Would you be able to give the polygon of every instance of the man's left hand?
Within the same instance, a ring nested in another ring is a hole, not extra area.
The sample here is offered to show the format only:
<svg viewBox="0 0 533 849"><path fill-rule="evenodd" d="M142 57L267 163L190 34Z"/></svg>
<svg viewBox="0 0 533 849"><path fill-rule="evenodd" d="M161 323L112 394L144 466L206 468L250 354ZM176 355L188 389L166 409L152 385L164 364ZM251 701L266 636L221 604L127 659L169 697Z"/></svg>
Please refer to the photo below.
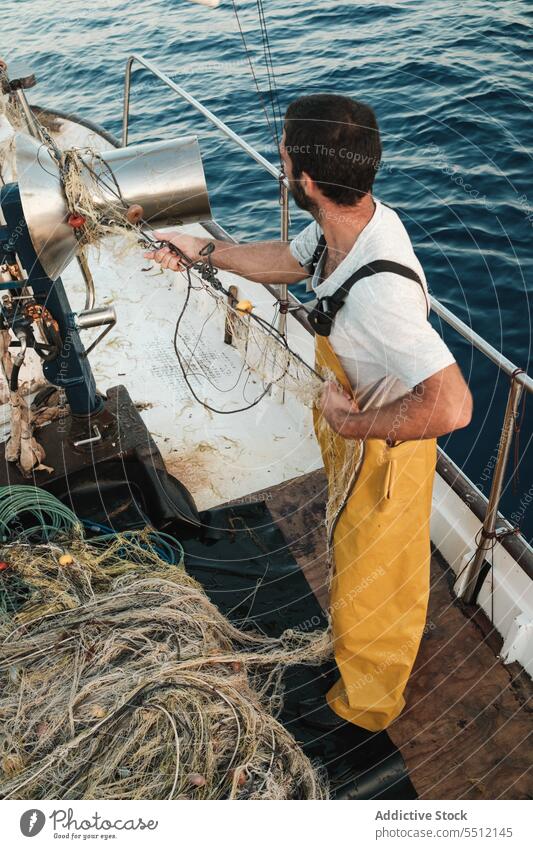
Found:
<svg viewBox="0 0 533 849"><path fill-rule="evenodd" d="M332 429L339 434L344 436L349 424L358 410L357 404L350 395L333 382L327 382L324 387L319 403L319 409Z"/></svg>

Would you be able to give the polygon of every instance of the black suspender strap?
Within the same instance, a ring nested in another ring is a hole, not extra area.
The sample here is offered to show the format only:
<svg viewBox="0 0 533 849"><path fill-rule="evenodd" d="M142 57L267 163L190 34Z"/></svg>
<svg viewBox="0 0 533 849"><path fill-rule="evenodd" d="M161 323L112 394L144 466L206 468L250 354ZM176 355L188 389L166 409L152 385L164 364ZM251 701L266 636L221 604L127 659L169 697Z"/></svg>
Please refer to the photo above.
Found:
<svg viewBox="0 0 533 849"><path fill-rule="evenodd" d="M326 247L326 240L324 235L321 235L318 242L316 247L312 258L310 264L310 272L313 277L323 252Z"/></svg>
<svg viewBox="0 0 533 849"><path fill-rule="evenodd" d="M408 267L396 262L388 260L376 260L361 267L342 284L331 296L319 298L316 305L309 315L309 320L313 328L318 335L329 336L331 331L334 318L343 305L352 287L361 279L381 273L393 273L418 283L422 289L429 309L429 304L423 284L418 274ZM313 272L326 245L323 235L318 244L312 259Z"/></svg>

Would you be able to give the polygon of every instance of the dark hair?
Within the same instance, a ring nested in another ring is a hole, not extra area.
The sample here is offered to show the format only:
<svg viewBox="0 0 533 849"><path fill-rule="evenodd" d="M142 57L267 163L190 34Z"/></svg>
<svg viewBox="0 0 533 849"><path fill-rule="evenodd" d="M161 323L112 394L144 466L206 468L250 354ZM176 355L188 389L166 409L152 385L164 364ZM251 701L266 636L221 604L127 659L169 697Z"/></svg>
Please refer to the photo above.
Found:
<svg viewBox="0 0 533 849"><path fill-rule="evenodd" d="M293 167L293 178L298 179L304 171L318 184L322 193L339 205L355 205L372 187L381 159L381 144L376 115L370 106L341 95L329 94L317 94L300 97L289 105L285 117L285 145Z"/></svg>

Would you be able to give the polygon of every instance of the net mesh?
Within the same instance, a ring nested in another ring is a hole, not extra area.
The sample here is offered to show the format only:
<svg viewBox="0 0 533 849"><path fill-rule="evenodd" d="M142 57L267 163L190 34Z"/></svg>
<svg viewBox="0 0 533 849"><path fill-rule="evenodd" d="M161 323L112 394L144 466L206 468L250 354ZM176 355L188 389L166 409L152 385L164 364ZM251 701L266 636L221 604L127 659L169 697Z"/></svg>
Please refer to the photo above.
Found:
<svg viewBox="0 0 533 849"><path fill-rule="evenodd" d="M95 150L89 148L64 150L62 154L62 183L70 212L82 216L84 220L83 225L76 231L78 239L78 251L83 252L89 245L98 248L103 240L111 236L120 236L120 248L115 241L111 243L116 251L125 253L133 249L139 251L139 231L127 218L128 206L120 201L120 196L115 200L110 198L110 193L120 195L120 191L111 170Z"/></svg>
<svg viewBox="0 0 533 849"><path fill-rule="evenodd" d="M191 799L311 799L327 797L326 783L275 716L280 706L280 675L290 664L321 662L329 653L329 637L289 631L276 640L235 628L218 610L186 571L160 560L144 534L119 537L106 548L75 539L68 542L69 565L65 565L65 546L9 546L2 553L10 568L0 574L0 597L5 611L0 629L0 718L2 729L0 756L0 793L4 798Z"/></svg>

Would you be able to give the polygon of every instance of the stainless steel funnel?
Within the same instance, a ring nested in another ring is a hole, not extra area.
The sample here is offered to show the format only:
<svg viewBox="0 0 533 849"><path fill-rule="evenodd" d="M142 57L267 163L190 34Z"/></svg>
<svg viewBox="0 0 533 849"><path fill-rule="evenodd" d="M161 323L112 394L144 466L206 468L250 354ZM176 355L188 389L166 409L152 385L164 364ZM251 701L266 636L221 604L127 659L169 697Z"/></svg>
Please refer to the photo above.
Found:
<svg viewBox="0 0 533 849"><path fill-rule="evenodd" d="M100 176L100 188L109 201L117 202L117 185L126 204L140 204L144 210L144 218L154 227L191 223L211 219L211 210L197 137L185 137L177 140L142 144L101 152L102 163L88 155L83 157L87 165ZM58 163L43 144L31 137L19 133L16 137L16 157L17 177L24 214L35 251L46 274L52 279L57 279L74 255L77 244L73 231L67 222L68 211L59 176ZM93 176L87 170L87 186L91 189L94 184ZM94 194L94 202L97 209L102 205L100 195Z"/></svg>

